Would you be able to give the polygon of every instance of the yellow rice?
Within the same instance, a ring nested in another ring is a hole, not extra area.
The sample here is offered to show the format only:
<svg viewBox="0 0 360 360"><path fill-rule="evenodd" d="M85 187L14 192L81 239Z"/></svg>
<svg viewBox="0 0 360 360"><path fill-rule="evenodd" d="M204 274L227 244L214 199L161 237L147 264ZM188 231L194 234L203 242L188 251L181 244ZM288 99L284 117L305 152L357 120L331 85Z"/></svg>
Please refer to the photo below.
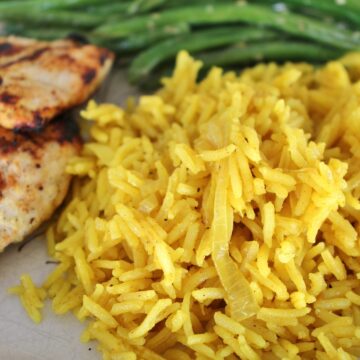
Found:
<svg viewBox="0 0 360 360"><path fill-rule="evenodd" d="M59 314L71 311L81 320L89 320L81 341L97 340L104 359L287 359L356 359L360 354L360 78L360 54L354 53L317 69L307 64L260 64L237 75L214 67L200 83L196 81L201 64L182 51L178 56L174 76L163 80L163 87L155 95L141 96L137 105L132 99L125 108L90 101L81 117L92 122L91 141L85 144L82 155L72 160L66 171L76 175L70 200L57 222L47 232L49 254L61 262L38 289L27 275L22 277L20 285L10 290L18 295L31 318L37 323L41 318L40 310L46 296L52 299L53 310Z"/></svg>

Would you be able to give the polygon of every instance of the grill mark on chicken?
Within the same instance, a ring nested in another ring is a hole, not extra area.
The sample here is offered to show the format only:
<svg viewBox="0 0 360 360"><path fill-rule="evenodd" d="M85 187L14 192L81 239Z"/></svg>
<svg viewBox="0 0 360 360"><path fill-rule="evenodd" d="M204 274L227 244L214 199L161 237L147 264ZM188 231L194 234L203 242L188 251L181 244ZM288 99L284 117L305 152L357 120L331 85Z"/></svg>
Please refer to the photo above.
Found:
<svg viewBox="0 0 360 360"><path fill-rule="evenodd" d="M0 69L6 68L12 65L17 64L23 62L29 61L33 61L37 59L38 58L49 49L48 47L44 47L36 50L32 53L19 58L19 59L14 60L4 64L0 65ZM0 52L0 56L2 55Z"/></svg>
<svg viewBox="0 0 360 360"><path fill-rule="evenodd" d="M5 42L0 44L0 54L2 54L7 53L13 49L13 45L11 43Z"/></svg>
<svg viewBox="0 0 360 360"><path fill-rule="evenodd" d="M100 65L104 65L104 64L109 56L109 51L108 51L105 49L104 48L101 52L99 57L99 61Z"/></svg>
<svg viewBox="0 0 360 360"><path fill-rule="evenodd" d="M0 56L9 55L13 55L19 52L23 49L23 47L14 45L9 42L2 42L4 43L0 43Z"/></svg>
<svg viewBox="0 0 360 360"><path fill-rule="evenodd" d="M18 96L11 94L7 92L3 92L5 93L0 94L0 102L1 102L14 105L15 104L16 104L19 98Z"/></svg>
<svg viewBox="0 0 360 360"><path fill-rule="evenodd" d="M77 125L65 111L87 99L109 72L114 58L113 54L105 49L71 40L62 40L51 42L42 42L25 38L9 37L0 39L0 253L10 243L19 242L31 234L50 217L66 196L71 177L65 170L68 160L80 152L81 142ZM56 120L46 124L56 116Z"/></svg>
<svg viewBox="0 0 360 360"><path fill-rule="evenodd" d="M17 147L18 143L16 139L14 139L10 140L5 137L7 136L1 136L0 134L0 149L2 153L6 154L12 151Z"/></svg>
<svg viewBox="0 0 360 360"><path fill-rule="evenodd" d="M84 74L82 76L83 80L85 84L89 84L94 78L96 75L96 70L94 69L89 69L87 70L86 70Z"/></svg>
<svg viewBox="0 0 360 360"><path fill-rule="evenodd" d="M70 181L71 176L65 173L65 168L68 160L79 152L81 145L78 128L75 123L69 116L58 118L44 128L41 132L35 133L16 132L0 128L0 253L9 243L21 241L30 234L52 215L54 211L62 202L66 194Z"/></svg>
<svg viewBox="0 0 360 360"><path fill-rule="evenodd" d="M36 151L40 149L49 141L55 141L60 144L73 143L75 140L78 144L80 142L79 133L79 128L76 122L67 120L71 116L68 114L64 114L55 120L43 130L38 132L29 132L21 130L16 132L1 128L0 129L0 154L8 153L18 151L19 149L29 151ZM35 165L40 167L40 163Z"/></svg>
<svg viewBox="0 0 360 360"><path fill-rule="evenodd" d="M3 38L3 44L7 43L22 49L12 54L7 54L11 50L9 46L4 47L4 53L0 53L0 76L2 80L0 85L0 126L10 129L32 131L38 130L53 118L68 109L84 102L98 86L110 70L114 56L110 51L92 45L80 44L71 40L62 40L51 42L43 42L14 37ZM17 98L10 96L16 94Z"/></svg>
<svg viewBox="0 0 360 360"><path fill-rule="evenodd" d="M1 172L0 175L0 200L2 196L2 191L6 186L6 184L5 179L1 176Z"/></svg>
<svg viewBox="0 0 360 360"><path fill-rule="evenodd" d="M33 122L30 127L29 125L18 126L14 127L13 131L16 133L21 132L34 132L36 133L41 131L43 129L42 128L46 122L41 115L39 111L35 111L33 115Z"/></svg>

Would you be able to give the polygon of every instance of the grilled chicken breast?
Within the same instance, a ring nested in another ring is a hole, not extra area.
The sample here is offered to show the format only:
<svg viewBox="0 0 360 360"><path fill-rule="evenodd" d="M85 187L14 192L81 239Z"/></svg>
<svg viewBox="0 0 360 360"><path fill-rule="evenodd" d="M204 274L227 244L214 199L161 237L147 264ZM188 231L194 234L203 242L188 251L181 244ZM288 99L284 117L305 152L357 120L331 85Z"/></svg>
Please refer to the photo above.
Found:
<svg viewBox="0 0 360 360"><path fill-rule="evenodd" d="M49 124L40 133L18 133L0 128L0 252L10 243L20 241L33 232L41 223L49 218L64 199L70 182L70 175L65 174L65 169L68 159L80 151L80 142L76 124L71 120L59 119Z"/></svg>
<svg viewBox="0 0 360 360"><path fill-rule="evenodd" d="M83 44L67 39L50 42L45 42L11 36L0 38L0 126L10 129L38 129L57 115L67 109L83 102L92 93L105 77L110 70L114 57L110 51L93 45Z"/></svg>

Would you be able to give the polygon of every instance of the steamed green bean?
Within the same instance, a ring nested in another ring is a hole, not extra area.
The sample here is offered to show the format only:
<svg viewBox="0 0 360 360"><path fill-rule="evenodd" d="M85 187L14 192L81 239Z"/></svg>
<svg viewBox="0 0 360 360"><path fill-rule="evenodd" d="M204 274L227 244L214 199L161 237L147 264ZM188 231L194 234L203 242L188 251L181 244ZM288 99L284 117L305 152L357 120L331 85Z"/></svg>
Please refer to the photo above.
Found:
<svg viewBox="0 0 360 360"><path fill-rule="evenodd" d="M117 23L111 23L103 25L95 30L96 34L110 38L125 37L134 32L143 32L149 29L160 26L164 26L186 20L191 25L198 24L207 25L211 25L227 23L237 23L241 22L259 26L267 26L293 35L298 36L340 48L349 49L360 47L360 34L341 29L308 17L291 13L278 13L266 7L262 6L246 4L240 5L219 5L215 4L210 6L197 6L166 10L160 13L140 16Z"/></svg>
<svg viewBox="0 0 360 360"><path fill-rule="evenodd" d="M238 42L245 41L274 38L277 34L268 30L255 28L235 27L226 27L217 29L205 30L192 34L181 36L177 38L166 40L146 50L138 55L131 64L129 72L130 80L135 82L146 76L162 62L176 55L177 52L183 49L190 51L197 51L224 46Z"/></svg>

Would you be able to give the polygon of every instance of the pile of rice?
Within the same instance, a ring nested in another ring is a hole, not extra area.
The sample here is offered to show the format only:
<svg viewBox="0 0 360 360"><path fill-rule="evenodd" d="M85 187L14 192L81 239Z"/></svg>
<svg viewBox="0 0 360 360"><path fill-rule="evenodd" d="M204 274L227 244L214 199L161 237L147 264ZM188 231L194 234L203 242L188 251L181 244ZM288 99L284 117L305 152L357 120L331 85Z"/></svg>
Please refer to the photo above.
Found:
<svg viewBox="0 0 360 360"><path fill-rule="evenodd" d="M202 82L196 81L201 63L192 59L185 51L178 55L174 76L163 80L164 87L154 95L140 97L138 105L130 100L125 109L109 104L90 102L82 117L93 122L90 141L85 144L82 155L69 164L68 171L76 176L70 201L57 222L47 233L49 252L60 263L40 288L35 287L29 276L22 276L21 285L13 288L34 321L40 321L43 301L48 296L57 315L72 311L80 321L87 319L82 341L97 340L104 360L165 359L356 359L360 352L360 53L354 53L319 69L307 64L259 65L238 75L214 67Z"/></svg>

